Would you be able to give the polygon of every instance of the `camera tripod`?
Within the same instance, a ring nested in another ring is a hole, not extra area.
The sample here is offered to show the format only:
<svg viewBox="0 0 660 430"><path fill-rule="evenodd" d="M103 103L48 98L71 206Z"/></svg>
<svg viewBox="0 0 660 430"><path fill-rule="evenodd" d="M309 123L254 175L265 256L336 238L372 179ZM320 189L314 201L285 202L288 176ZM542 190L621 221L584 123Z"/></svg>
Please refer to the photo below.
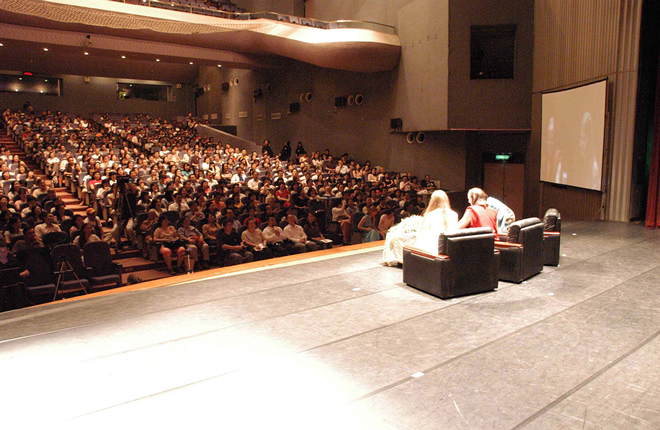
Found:
<svg viewBox="0 0 660 430"><path fill-rule="evenodd" d="M58 263L59 267L57 271L53 272L57 275L57 279L56 286L53 301L57 300L58 293L66 294L75 292L82 291L86 294L89 294L83 283L83 280L80 279L68 261L65 257L61 257ZM63 277L68 273L72 273L75 278L77 282L78 286L75 286L75 282L70 288L65 289L61 289L62 285Z"/></svg>

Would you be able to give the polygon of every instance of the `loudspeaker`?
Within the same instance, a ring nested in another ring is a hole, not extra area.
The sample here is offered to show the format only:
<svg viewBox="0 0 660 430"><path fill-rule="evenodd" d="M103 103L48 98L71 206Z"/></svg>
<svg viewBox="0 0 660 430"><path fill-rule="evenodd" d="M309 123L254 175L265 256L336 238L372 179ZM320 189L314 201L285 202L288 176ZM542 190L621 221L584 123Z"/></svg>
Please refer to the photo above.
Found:
<svg viewBox="0 0 660 430"><path fill-rule="evenodd" d="M256 98L260 98L262 95L262 90L260 89L255 89L253 92L253 97Z"/></svg>
<svg viewBox="0 0 660 430"><path fill-rule="evenodd" d="M291 103L289 106L289 112L292 114L298 113L300 110L300 103L294 102L296 103Z"/></svg>
<svg viewBox="0 0 660 430"><path fill-rule="evenodd" d="M397 132L402 130L403 126L402 122L402 118L394 118L390 120L390 132Z"/></svg>
<svg viewBox="0 0 660 430"><path fill-rule="evenodd" d="M339 108L344 107L347 105L347 97L336 97L335 100L335 107Z"/></svg>
<svg viewBox="0 0 660 430"><path fill-rule="evenodd" d="M223 82L221 85L221 86L222 91L226 91L225 92L229 90L230 86L229 82Z"/></svg>

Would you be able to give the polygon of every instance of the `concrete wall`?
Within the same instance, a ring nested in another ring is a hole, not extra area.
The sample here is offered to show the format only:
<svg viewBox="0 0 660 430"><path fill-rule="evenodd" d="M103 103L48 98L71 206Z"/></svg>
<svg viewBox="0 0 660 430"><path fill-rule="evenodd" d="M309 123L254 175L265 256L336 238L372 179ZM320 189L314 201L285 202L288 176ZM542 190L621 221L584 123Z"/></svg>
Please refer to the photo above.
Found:
<svg viewBox="0 0 660 430"><path fill-rule="evenodd" d="M0 107L14 109L22 107L25 102L29 100L36 111L49 109L88 116L95 113L148 113L153 116L172 119L178 116L186 115L194 110L194 102L193 90L191 86L185 85L180 89L176 89L176 84L169 84L160 82L156 84L171 85L175 100L168 102L137 100L119 100L117 96L117 78L90 77L90 83L85 83L82 76L66 75L59 77L63 79L62 92L60 97L37 94L24 94L0 93ZM120 79L121 82L140 82Z"/></svg>
<svg viewBox="0 0 660 430"><path fill-rule="evenodd" d="M533 49L534 41L534 2L530 0L511 1L491 0L449 0L449 101L448 128L475 129L531 129L531 106ZM515 70L513 79L504 79L470 80L470 33L472 25L512 25L516 25L516 39Z"/></svg>

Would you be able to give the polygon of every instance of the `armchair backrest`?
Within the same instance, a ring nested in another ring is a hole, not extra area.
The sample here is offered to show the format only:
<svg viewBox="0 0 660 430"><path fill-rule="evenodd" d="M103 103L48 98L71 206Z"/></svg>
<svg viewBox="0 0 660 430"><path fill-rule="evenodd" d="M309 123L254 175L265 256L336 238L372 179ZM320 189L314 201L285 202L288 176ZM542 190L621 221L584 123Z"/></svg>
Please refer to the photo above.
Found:
<svg viewBox="0 0 660 430"><path fill-rule="evenodd" d="M541 239L542 240L544 225L538 218L534 217L513 222L509 227L508 238L507 242L524 244L528 236L532 235Z"/></svg>
<svg viewBox="0 0 660 430"><path fill-rule="evenodd" d="M544 231L551 232L561 232L561 218L560 214L557 209L553 208L549 208L546 212L544 216Z"/></svg>
<svg viewBox="0 0 660 430"><path fill-rule="evenodd" d="M438 238L438 254L447 255L451 257L450 253L453 254L460 251L467 242L471 241L475 242L485 240L489 240L486 236L490 235L494 239L494 235L489 227L479 227L477 228L470 228L441 233ZM494 248L492 242L490 245L491 250Z"/></svg>

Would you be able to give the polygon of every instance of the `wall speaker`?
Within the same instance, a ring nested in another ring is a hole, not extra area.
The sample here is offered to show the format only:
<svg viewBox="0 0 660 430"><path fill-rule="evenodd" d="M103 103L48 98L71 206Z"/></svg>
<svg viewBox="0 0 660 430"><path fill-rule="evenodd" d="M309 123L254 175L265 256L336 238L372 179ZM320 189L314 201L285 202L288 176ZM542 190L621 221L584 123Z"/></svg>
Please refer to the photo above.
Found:
<svg viewBox="0 0 660 430"><path fill-rule="evenodd" d="M289 111L291 114L295 114L299 112L300 110L300 103L294 102L296 103L291 103L289 106Z"/></svg>
<svg viewBox="0 0 660 430"><path fill-rule="evenodd" d="M260 89L255 89L253 92L253 96L255 99L258 98L262 97L262 90Z"/></svg>
<svg viewBox="0 0 660 430"><path fill-rule="evenodd" d="M347 98L347 103L350 107L351 106L354 104L355 100L355 96L353 95L349 95Z"/></svg>
<svg viewBox="0 0 660 430"><path fill-rule="evenodd" d="M418 132L416 135L416 139L417 143L424 143L425 139L425 133L423 132Z"/></svg>
<svg viewBox="0 0 660 430"><path fill-rule="evenodd" d="M413 132L409 132L406 136L406 139L407 143L411 144L414 143L416 136L417 135Z"/></svg>
<svg viewBox="0 0 660 430"><path fill-rule="evenodd" d="M403 126L402 122L402 118L392 118L394 119L390 119L390 132L399 132L402 130Z"/></svg>
<svg viewBox="0 0 660 430"><path fill-rule="evenodd" d="M307 102L311 102L313 96L311 92L307 92L305 95L305 99Z"/></svg>
<svg viewBox="0 0 660 430"><path fill-rule="evenodd" d="M355 104L358 105L358 106L363 104L364 102L364 97L362 94L358 94L356 95L355 96Z"/></svg>
<svg viewBox="0 0 660 430"><path fill-rule="evenodd" d="M347 97L336 97L334 106L338 108L345 107L347 104Z"/></svg>
<svg viewBox="0 0 660 430"><path fill-rule="evenodd" d="M268 93L272 90L272 85L269 83L265 83L263 87L265 92Z"/></svg>
<svg viewBox="0 0 660 430"><path fill-rule="evenodd" d="M221 90L225 92L229 90L230 86L230 83L228 82L223 82L221 85Z"/></svg>

